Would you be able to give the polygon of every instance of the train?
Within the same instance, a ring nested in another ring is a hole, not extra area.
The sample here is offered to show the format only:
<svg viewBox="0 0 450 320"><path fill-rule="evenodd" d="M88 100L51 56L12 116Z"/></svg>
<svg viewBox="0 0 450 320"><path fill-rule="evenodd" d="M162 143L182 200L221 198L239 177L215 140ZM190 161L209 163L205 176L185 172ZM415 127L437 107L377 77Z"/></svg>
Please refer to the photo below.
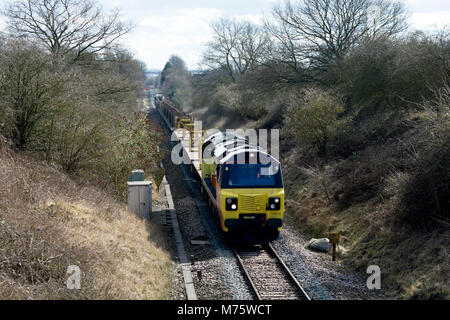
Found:
<svg viewBox="0 0 450 320"><path fill-rule="evenodd" d="M245 243L259 243L270 242L278 239L283 226L285 207L285 193L280 162L265 150L253 144L246 138L233 133L216 132L208 136L204 130L198 129L194 118L175 107L168 99L161 95L154 96L156 107L170 131L178 138L184 157L187 157L189 166L194 178L199 182L200 191L210 208L222 233L231 241Z"/></svg>

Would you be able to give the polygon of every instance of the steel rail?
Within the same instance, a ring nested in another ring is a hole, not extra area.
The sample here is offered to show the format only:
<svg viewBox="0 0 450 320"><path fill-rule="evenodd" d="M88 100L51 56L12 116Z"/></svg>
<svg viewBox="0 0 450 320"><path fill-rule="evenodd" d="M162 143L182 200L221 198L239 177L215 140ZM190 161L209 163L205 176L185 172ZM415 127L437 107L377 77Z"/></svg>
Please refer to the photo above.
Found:
<svg viewBox="0 0 450 320"><path fill-rule="evenodd" d="M275 263L271 266L282 272L286 276L288 281L292 284L292 287L301 299L306 300L311 300L311 299L302 286L284 262L276 251L271 244L267 244L257 248L253 250L256 252L261 252L261 248L269 257L275 257ZM256 284L257 279L252 276L246 263L239 252L239 250L235 248L232 248L245 275L245 276L249 282L252 289L258 300L263 300L263 295L257 287ZM292 291L287 291L286 294L292 294ZM247 252L251 252L251 250L246 250Z"/></svg>

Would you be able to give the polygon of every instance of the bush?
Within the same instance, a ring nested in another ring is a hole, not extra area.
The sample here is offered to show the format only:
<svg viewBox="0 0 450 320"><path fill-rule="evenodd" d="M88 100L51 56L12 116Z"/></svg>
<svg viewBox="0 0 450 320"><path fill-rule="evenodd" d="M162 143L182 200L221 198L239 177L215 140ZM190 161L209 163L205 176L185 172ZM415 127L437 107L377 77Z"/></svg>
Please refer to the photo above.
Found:
<svg viewBox="0 0 450 320"><path fill-rule="evenodd" d="M57 73L51 72L51 61L48 55L36 46L21 40L15 39L4 39L1 41L0 58L0 127L4 135L11 139L17 148L23 150L27 148L34 139L39 129L39 125L42 120L48 116L52 100L61 91L61 83Z"/></svg>
<svg viewBox="0 0 450 320"><path fill-rule="evenodd" d="M126 186L125 182L133 169L143 169L149 177L150 174L155 180L159 180L160 176L160 165L163 159L163 153L159 152L159 146L162 142L163 138L163 133L156 123L148 119L145 113L135 113L134 118L130 119L123 117L117 120L116 126L115 135L110 137L107 144L104 148L106 154L98 164L98 172L100 172L101 178L111 183L118 192L121 197L125 197ZM161 181L155 181L156 184Z"/></svg>
<svg viewBox="0 0 450 320"><path fill-rule="evenodd" d="M160 158L157 154L160 135L155 125L147 122L145 114L133 115L139 90L143 82L143 74L142 65L121 49L116 52L109 51L104 61L100 56L93 55L90 60L86 55L83 61L87 65L69 64L23 39L8 38L1 40L3 46L0 49L0 134L11 140L17 149L31 151L48 162L56 164L68 173L97 178L101 183L114 189L115 193L122 196L129 172L133 169L140 168L145 169L150 174L159 167Z"/></svg>
<svg viewBox="0 0 450 320"><path fill-rule="evenodd" d="M333 97L331 93L317 89L307 89L302 92L302 95L292 101L289 109L286 115L287 128L300 144L307 145L316 149L319 155L323 157L327 160L329 144L335 140L336 132L342 123L338 117L344 110L340 101Z"/></svg>
<svg viewBox="0 0 450 320"><path fill-rule="evenodd" d="M419 137L423 142L424 146L414 159L412 169L409 174L409 178L404 181L401 187L398 208L398 223L413 229L429 229L436 226L450 226L450 87L444 87L436 92L437 98L433 102L425 104L425 120L418 127Z"/></svg>
<svg viewBox="0 0 450 320"><path fill-rule="evenodd" d="M450 60L450 44L445 33L429 35L419 32L401 39L379 38L368 40L352 50L342 63L336 66L330 75L336 85L343 88L345 94L355 107L364 105L374 109L397 109L401 111L416 106L416 103L432 98L432 92L431 88L440 86L449 81L448 75L449 69L446 61Z"/></svg>
<svg viewBox="0 0 450 320"><path fill-rule="evenodd" d="M401 190L401 196L400 211L398 217L398 223L413 229L428 230L440 225L448 227L450 223L450 135L445 143L419 161L414 171Z"/></svg>
<svg viewBox="0 0 450 320"><path fill-rule="evenodd" d="M221 107L225 110L229 112L239 113L242 105L240 93L237 90L237 84L224 84L217 87L216 97L215 97Z"/></svg>

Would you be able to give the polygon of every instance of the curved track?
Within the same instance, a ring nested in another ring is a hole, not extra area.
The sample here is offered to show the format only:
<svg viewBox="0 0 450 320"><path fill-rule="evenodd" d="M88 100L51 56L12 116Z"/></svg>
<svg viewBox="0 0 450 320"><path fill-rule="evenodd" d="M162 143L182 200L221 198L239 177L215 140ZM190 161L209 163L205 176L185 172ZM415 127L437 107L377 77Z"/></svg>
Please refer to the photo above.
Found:
<svg viewBox="0 0 450 320"><path fill-rule="evenodd" d="M233 249L246 276L255 294L259 300L311 300L310 298L271 245L263 245L247 247L236 247Z"/></svg>

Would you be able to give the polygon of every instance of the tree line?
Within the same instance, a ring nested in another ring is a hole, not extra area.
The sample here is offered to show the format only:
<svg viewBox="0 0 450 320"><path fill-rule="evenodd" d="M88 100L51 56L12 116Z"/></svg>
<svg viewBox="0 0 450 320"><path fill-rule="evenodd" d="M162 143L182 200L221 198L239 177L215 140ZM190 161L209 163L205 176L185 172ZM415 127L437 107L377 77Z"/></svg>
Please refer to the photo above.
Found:
<svg viewBox="0 0 450 320"><path fill-rule="evenodd" d="M155 125L148 121L144 114L136 113L137 98L142 94L145 81L145 65L134 58L127 49L118 45L117 40L132 30L133 26L122 21L118 11L106 12L95 0L22 0L6 2L1 12L8 26L0 35L0 134L7 138L17 150L30 152L70 173L88 178L110 188L120 196L123 191L123 187L131 169L140 168L155 170L159 165L157 151L160 135Z"/></svg>

